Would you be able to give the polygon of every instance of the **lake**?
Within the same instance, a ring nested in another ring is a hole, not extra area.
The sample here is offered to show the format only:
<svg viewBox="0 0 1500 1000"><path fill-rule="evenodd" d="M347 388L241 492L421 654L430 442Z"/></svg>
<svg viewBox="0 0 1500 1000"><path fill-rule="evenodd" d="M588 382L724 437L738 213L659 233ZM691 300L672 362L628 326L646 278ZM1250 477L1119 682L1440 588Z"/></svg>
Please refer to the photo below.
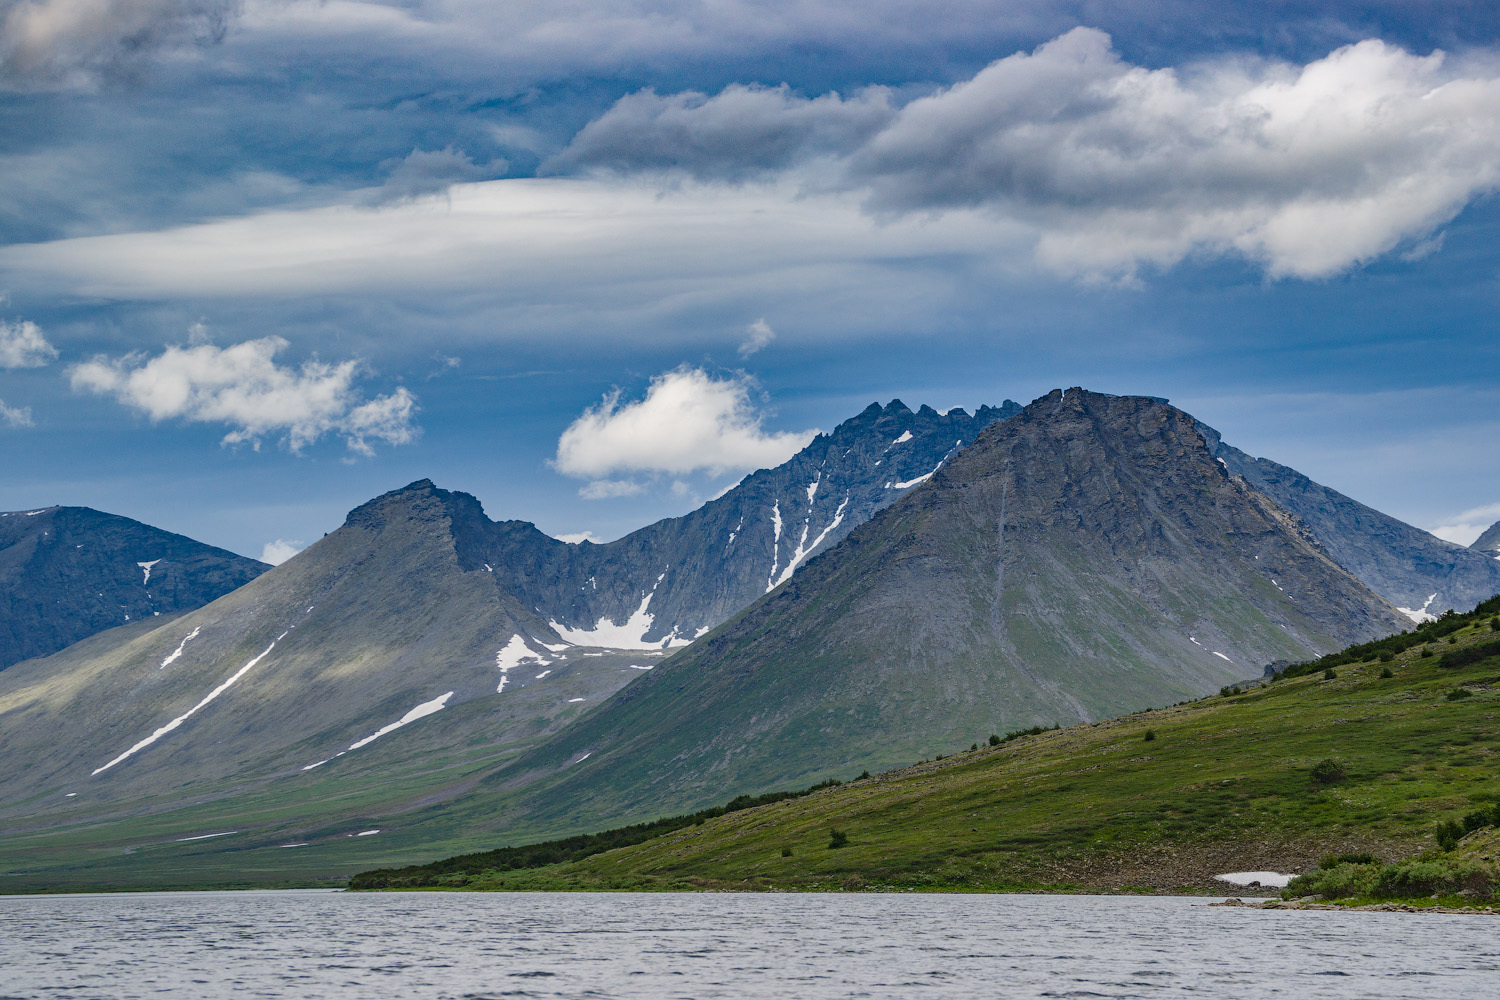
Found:
<svg viewBox="0 0 1500 1000"><path fill-rule="evenodd" d="M1209 908L1208 899L1064 896L880 894L358 894L312 891L0 896L0 998L335 998L339 1000L537 998L1147 997L1434 998L1492 996L1500 979L1500 919L1482 916Z"/></svg>

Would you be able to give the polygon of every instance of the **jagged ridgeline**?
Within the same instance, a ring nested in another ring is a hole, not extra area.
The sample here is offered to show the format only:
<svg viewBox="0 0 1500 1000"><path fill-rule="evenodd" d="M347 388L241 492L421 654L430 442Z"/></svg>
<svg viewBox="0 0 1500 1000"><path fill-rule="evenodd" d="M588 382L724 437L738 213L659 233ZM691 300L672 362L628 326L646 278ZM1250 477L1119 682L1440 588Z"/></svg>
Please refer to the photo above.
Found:
<svg viewBox="0 0 1500 1000"><path fill-rule="evenodd" d="M1111 396L1072 389L1052 392L986 432L940 470L773 592L490 780L495 788L526 786L519 812L538 825L708 805L728 791L755 794L865 767L881 769L952 746L967 734L1105 718L1149 704L1172 703L1260 673L1265 662L1300 658L1391 633L1411 623L1326 555L1301 525L1217 461L1191 417L1152 398Z"/></svg>
<svg viewBox="0 0 1500 1000"><path fill-rule="evenodd" d="M0 513L0 669L33 657L50 655L88 636L125 624L197 608L253 580L268 568L267 564L126 518L83 507L49 507L35 510Z"/></svg>

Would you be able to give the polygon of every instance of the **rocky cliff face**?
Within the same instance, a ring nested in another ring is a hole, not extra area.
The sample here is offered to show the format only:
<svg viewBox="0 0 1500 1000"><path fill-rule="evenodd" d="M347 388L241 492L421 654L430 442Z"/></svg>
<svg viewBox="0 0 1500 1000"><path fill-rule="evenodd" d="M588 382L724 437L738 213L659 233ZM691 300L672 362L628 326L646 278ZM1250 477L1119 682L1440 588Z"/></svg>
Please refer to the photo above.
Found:
<svg viewBox="0 0 1500 1000"><path fill-rule="evenodd" d="M886 767L1013 728L1097 719L1210 692L1279 658L1301 659L1396 630L1405 622L1398 612L1330 558L1300 524L1218 463L1190 416L1153 400L1070 390L1051 393L989 430L935 474L764 598L493 779L498 785L541 781L526 798L534 816L560 818L587 807L618 817L719 801L727 794L798 785L827 774ZM587 766L567 766L586 753Z"/></svg>
<svg viewBox="0 0 1500 1000"><path fill-rule="evenodd" d="M1469 548L1494 556L1494 558L1500 559L1500 555L1493 554L1500 553L1500 520L1491 525Z"/></svg>
<svg viewBox="0 0 1500 1000"><path fill-rule="evenodd" d="M48 655L98 632L134 621L198 608L252 580L269 568L265 564L126 518L83 507L51 507L38 510L0 513L0 669L29 658Z"/></svg>
<svg viewBox="0 0 1500 1000"><path fill-rule="evenodd" d="M941 415L926 405L913 412L898 400L883 407L874 404L827 435L821 435L781 467L753 472L723 496L682 517L663 520L608 544L566 544L545 535L525 521L490 523L481 514L464 522L459 538L459 558L466 568L487 567L517 600L548 620L562 639L575 644L620 648L671 648L683 646L792 576L807 560L839 543L852 529L945 466L986 427L1019 411L1018 403L981 407L974 415L958 408Z"/></svg>
<svg viewBox="0 0 1500 1000"><path fill-rule="evenodd" d="M1412 621L1420 622L1450 609L1467 610L1500 591L1500 562L1479 551L1447 542L1319 484L1299 472L1264 458L1254 458L1224 443L1215 430L1200 424L1200 430L1225 466L1302 521L1327 552L1373 590L1399 608Z"/></svg>

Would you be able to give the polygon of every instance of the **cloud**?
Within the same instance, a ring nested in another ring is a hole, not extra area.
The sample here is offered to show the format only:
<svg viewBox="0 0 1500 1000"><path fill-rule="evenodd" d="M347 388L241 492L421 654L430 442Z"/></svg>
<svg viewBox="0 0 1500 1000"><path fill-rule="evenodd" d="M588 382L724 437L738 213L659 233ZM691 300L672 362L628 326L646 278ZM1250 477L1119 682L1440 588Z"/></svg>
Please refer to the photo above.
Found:
<svg viewBox="0 0 1500 1000"><path fill-rule="evenodd" d="M711 99L692 92L664 97L648 92L627 96L585 129L553 163L559 167L681 172L714 180L803 164L835 153L839 163L821 168L818 184L840 183L865 193L869 209L882 215L983 209L1034 228L1037 259L1061 274L1129 278L1143 265L1168 267L1195 253L1238 255L1260 263L1274 276L1322 277L1343 271L1431 233L1500 182L1500 78L1489 65L1451 61L1440 52L1422 58L1375 39L1348 45L1304 66L1227 57L1186 68L1147 69L1124 61L1101 31L1079 27L1035 49L996 61L969 79L891 110L888 93L874 90L850 100L732 87Z"/></svg>
<svg viewBox="0 0 1500 1000"><path fill-rule="evenodd" d="M644 400L622 403L619 390L608 394L599 406L587 410L564 431L559 440L553 466L566 475L599 479L617 473L660 473L679 476L705 469L714 475L732 469L751 469L778 465L806 445L818 431L766 433L750 394L755 384L745 376L717 379L700 369L683 367L653 378ZM601 483L592 483L583 490L592 490ZM598 496L619 495L601 491Z"/></svg>
<svg viewBox="0 0 1500 1000"><path fill-rule="evenodd" d="M607 113L585 126L565 149L546 163L543 172L560 173L595 166L621 171L674 169L709 179L737 179L780 168L822 153L847 153L857 148L895 117L888 88L866 87L847 100L834 93L807 100L796 95L785 85L775 88L734 84L712 98L696 91L660 96L650 89L620 98Z"/></svg>
<svg viewBox="0 0 1500 1000"><path fill-rule="evenodd" d="M34 426L31 410L28 406L18 408L9 406L2 400L0 400L0 423L12 428L25 428Z"/></svg>
<svg viewBox="0 0 1500 1000"><path fill-rule="evenodd" d="M426 151L415 149L403 159L385 164L390 171L384 184L370 193L372 203L379 204L408 200L428 195L445 192L455 184L491 178L504 173L508 164L502 158L483 166L475 164L466 153L449 146L442 150Z"/></svg>
<svg viewBox="0 0 1500 1000"><path fill-rule="evenodd" d="M738 353L741 358L746 358L758 352L770 344L777 337L774 331L762 317L747 327L747 338L739 345Z"/></svg>
<svg viewBox="0 0 1500 1000"><path fill-rule="evenodd" d="M113 397L124 405L143 412L154 422L172 418L231 426L222 444L250 443L257 448L263 436L278 435L294 454L327 434L341 435L351 452L372 456L371 440L397 445L412 442L419 432L412 422L417 400L406 388L365 401L353 384L362 367L357 360L330 364L313 359L296 368L275 364L274 356L288 345L281 337L269 337L222 348L206 343L169 347L154 359L134 354L116 360L101 356L72 367L68 373L74 389Z"/></svg>
<svg viewBox="0 0 1500 1000"><path fill-rule="evenodd" d="M644 484L629 480L595 480L578 489L578 494L582 499L591 500L607 499L641 494L645 488Z"/></svg>
<svg viewBox="0 0 1500 1000"><path fill-rule="evenodd" d="M1481 534L1493 524L1500 520L1500 502L1473 508L1451 516L1438 526L1431 528L1430 532L1438 537L1460 545L1468 546L1478 539Z"/></svg>
<svg viewBox="0 0 1500 1000"><path fill-rule="evenodd" d="M304 547L302 542L297 540L278 539L265 543L259 558L263 562L274 566L279 565L299 553Z"/></svg>
<svg viewBox="0 0 1500 1000"><path fill-rule="evenodd" d="M240 6L235 0L8 0L0 9L0 86L23 90L91 88L106 78L128 77L139 71L141 63L162 50L218 42Z"/></svg>
<svg viewBox="0 0 1500 1000"><path fill-rule="evenodd" d="M30 321L5 322L0 320L0 368L9 369L43 367L57 358L58 352L46 339L37 325Z"/></svg>
<svg viewBox="0 0 1500 1000"><path fill-rule="evenodd" d="M593 530L585 530L581 532L560 534L553 536L559 540L569 544L578 544L584 541L593 541L595 537Z"/></svg>

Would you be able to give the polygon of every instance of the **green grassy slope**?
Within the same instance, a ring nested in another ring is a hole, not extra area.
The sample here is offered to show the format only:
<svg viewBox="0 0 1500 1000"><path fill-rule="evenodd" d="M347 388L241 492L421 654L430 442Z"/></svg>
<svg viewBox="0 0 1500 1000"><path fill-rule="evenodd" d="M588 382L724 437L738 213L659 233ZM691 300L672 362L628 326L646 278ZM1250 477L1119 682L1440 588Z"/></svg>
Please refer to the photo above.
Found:
<svg viewBox="0 0 1500 1000"><path fill-rule="evenodd" d="M1500 599L1459 629L1383 661L1378 657L1339 666L1331 680L1320 670L1237 694L1029 736L688 826L640 844L564 864L503 872L455 872L428 881L453 887L493 889L878 888L973 890L1051 887L1109 891L1143 887L1170 890L1223 888L1215 873L1253 870L1308 871L1328 852L1366 852L1389 861L1430 849L1438 822L1458 819L1478 804L1500 802L1500 648L1492 624ZM1443 655L1478 647L1488 654L1453 667L1442 667ZM1314 779L1314 767L1332 759L1344 776L1328 783ZM846 847L829 849L834 830L847 836Z"/></svg>

